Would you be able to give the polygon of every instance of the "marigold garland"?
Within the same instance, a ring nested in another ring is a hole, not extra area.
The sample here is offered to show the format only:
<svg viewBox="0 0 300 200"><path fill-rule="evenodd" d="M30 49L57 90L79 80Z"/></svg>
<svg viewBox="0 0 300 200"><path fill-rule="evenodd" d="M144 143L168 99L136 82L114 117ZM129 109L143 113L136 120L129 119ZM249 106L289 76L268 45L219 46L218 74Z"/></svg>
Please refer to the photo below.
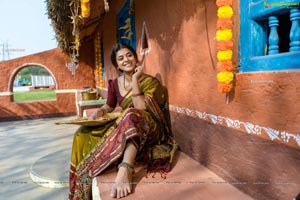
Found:
<svg viewBox="0 0 300 200"><path fill-rule="evenodd" d="M218 51L217 55L218 61L225 61L232 60L232 50L226 50L224 51Z"/></svg>
<svg viewBox="0 0 300 200"><path fill-rule="evenodd" d="M232 31L233 23L232 19L233 13L232 4L233 0L216 0L216 4L218 8L217 17L218 15L217 28L216 36L217 42L217 51L218 49L217 56L218 60L217 67L218 72L217 74L218 86L218 90L222 93L226 93L230 92L233 88L233 82L235 77L234 73L236 69L232 62L233 46L232 35L233 37Z"/></svg>
<svg viewBox="0 0 300 200"><path fill-rule="evenodd" d="M81 16L84 18L88 18L90 15L90 0L81 0Z"/></svg>
<svg viewBox="0 0 300 200"><path fill-rule="evenodd" d="M216 37L218 41L227 40L231 40L232 38L232 30L230 29L227 29L223 30L218 30L216 34Z"/></svg>
<svg viewBox="0 0 300 200"><path fill-rule="evenodd" d="M218 72L225 71L235 71L235 67L233 66L232 61L225 61L221 62L218 62L217 64L217 68Z"/></svg>
<svg viewBox="0 0 300 200"><path fill-rule="evenodd" d="M219 18L217 22L217 29L221 29L222 30L227 29L231 29L233 25L232 20L227 18Z"/></svg>
<svg viewBox="0 0 300 200"><path fill-rule="evenodd" d="M233 42L231 40L227 40L225 41L219 41L217 44L217 49L221 51L229 50L233 50Z"/></svg>
<svg viewBox="0 0 300 200"><path fill-rule="evenodd" d="M102 59L101 44L100 33L98 32L94 40L95 56L95 68L94 72L96 81L96 85L98 85L101 90L104 88L103 72Z"/></svg>
<svg viewBox="0 0 300 200"><path fill-rule="evenodd" d="M230 0L217 0L216 3L218 7L229 5L232 6L232 2L234 1Z"/></svg>
<svg viewBox="0 0 300 200"><path fill-rule="evenodd" d="M218 17L223 18L231 18L233 15L233 11L231 6L221 6L220 8L219 6L218 13Z"/></svg>
<svg viewBox="0 0 300 200"><path fill-rule="evenodd" d="M227 84L225 83L218 83L218 90L223 93L227 93L231 91L233 87L232 83Z"/></svg>
<svg viewBox="0 0 300 200"><path fill-rule="evenodd" d="M234 76L233 72L223 71L224 72L220 72L217 74L217 78L220 83L227 83L227 84L232 82L232 81L234 77Z"/></svg>

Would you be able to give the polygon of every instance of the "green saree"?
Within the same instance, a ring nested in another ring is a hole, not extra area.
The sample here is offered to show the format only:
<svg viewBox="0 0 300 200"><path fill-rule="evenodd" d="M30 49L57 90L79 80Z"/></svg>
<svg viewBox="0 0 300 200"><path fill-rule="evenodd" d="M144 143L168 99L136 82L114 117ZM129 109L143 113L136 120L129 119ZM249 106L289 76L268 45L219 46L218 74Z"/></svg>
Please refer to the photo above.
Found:
<svg viewBox="0 0 300 200"><path fill-rule="evenodd" d="M138 110L134 108L132 103L131 92L129 92L123 97L118 99L118 104L122 109L121 114L117 119L99 127L89 127L83 126L78 129L74 136L71 159L70 174L70 188L69 199L80 200L84 200L89 199L89 193L93 176L97 176L111 165L118 163L125 149L126 142L130 140L135 144L138 149L137 159L148 165L148 171L155 171L167 172L171 170L171 164L173 156L178 146L173 139L165 117L166 101L166 96L164 88L157 79L148 75L140 82L140 89L144 96L147 108L146 110ZM114 87L109 87L110 94ZM116 86L115 93L118 93Z"/></svg>

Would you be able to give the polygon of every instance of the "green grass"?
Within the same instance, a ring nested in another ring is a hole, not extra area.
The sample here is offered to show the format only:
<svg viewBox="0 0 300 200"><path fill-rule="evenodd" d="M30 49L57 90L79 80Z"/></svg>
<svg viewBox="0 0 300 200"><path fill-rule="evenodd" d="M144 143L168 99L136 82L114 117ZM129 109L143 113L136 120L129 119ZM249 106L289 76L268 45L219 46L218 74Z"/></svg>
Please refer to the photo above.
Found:
<svg viewBox="0 0 300 200"><path fill-rule="evenodd" d="M20 92L14 92L13 95L14 101L30 101L47 100L51 100L56 99L56 97L55 90L43 89L39 90L26 91Z"/></svg>

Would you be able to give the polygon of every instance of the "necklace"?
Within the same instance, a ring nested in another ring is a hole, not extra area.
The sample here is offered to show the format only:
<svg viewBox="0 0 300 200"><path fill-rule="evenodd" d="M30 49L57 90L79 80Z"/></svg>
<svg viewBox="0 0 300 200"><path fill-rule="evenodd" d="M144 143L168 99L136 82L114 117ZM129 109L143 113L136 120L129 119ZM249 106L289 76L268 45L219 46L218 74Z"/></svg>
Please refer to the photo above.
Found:
<svg viewBox="0 0 300 200"><path fill-rule="evenodd" d="M124 74L124 89L127 91L131 89L131 84L129 82L129 86L126 87L126 83L125 76Z"/></svg>

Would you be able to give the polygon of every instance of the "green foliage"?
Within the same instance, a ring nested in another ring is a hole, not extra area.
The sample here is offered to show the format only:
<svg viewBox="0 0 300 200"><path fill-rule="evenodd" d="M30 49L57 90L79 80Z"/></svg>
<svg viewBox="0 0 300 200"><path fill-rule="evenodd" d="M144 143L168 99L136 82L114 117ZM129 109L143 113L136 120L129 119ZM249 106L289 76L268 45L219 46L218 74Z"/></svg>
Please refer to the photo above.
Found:
<svg viewBox="0 0 300 200"><path fill-rule="evenodd" d="M47 76L51 76L49 72L44 68L39 66L29 66L24 68L19 71L17 77L20 77L18 78L23 79L22 84L23 86L30 85L31 85L31 75Z"/></svg>
<svg viewBox="0 0 300 200"><path fill-rule="evenodd" d="M56 95L55 90L47 89L41 89L39 90L26 91L20 92L14 92L13 95L14 101L30 101L47 100L51 100L56 99Z"/></svg>
<svg viewBox="0 0 300 200"><path fill-rule="evenodd" d="M38 75L43 76L50 76L50 73L45 69L41 67L37 66L30 66L26 67L20 70L18 74L22 76Z"/></svg>

